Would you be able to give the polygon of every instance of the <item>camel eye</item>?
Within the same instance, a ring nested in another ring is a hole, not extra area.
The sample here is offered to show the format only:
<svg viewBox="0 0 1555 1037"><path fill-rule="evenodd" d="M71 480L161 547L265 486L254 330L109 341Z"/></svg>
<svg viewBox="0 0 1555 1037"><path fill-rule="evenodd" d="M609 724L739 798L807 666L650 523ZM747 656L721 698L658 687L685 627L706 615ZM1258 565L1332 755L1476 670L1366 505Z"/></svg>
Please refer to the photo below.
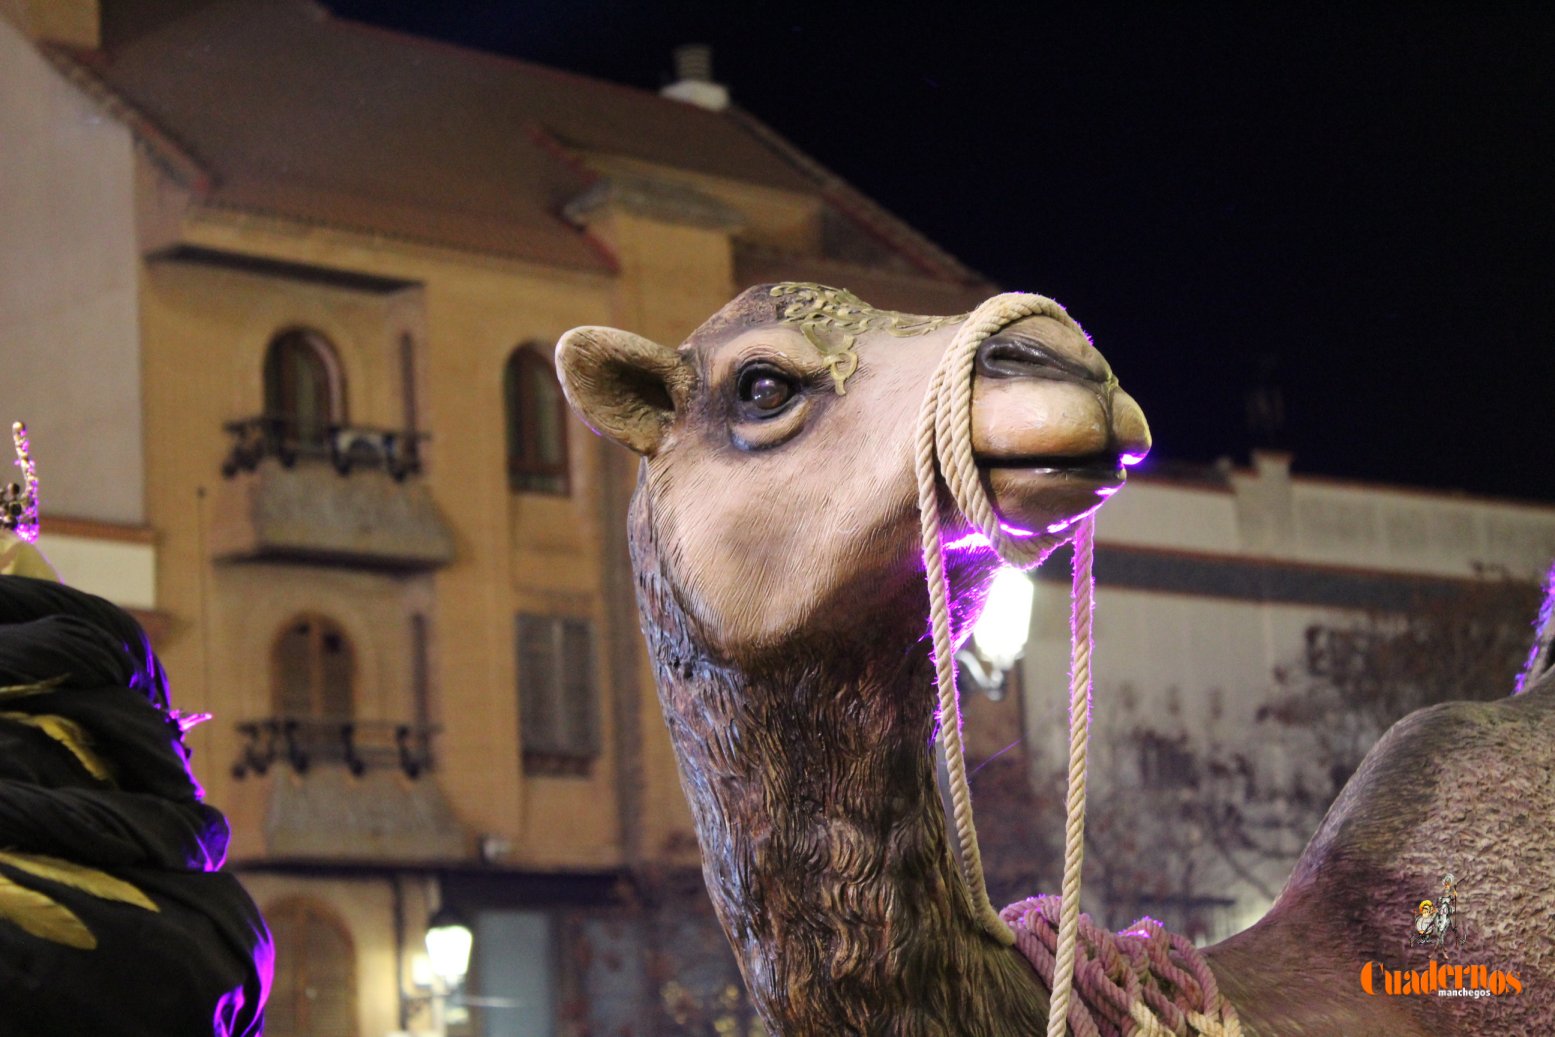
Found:
<svg viewBox="0 0 1555 1037"><path fill-rule="evenodd" d="M774 416L782 412L798 394L798 387L792 378L776 368L765 365L753 365L741 373L737 393L742 410L752 417L763 418Z"/></svg>

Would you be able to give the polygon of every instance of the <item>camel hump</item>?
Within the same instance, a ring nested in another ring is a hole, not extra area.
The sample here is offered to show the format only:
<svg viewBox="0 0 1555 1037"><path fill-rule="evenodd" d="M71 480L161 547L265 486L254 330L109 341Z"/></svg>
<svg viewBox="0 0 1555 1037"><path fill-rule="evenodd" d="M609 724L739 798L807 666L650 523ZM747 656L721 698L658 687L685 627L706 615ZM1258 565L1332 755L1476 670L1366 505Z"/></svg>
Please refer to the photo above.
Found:
<svg viewBox="0 0 1555 1037"><path fill-rule="evenodd" d="M1555 817L1555 675L1550 675L1521 694L1489 702L1449 702L1418 710L1394 724L1370 751L1325 818L1297 869L1299 874L1313 853L1400 863L1417 855L1431 860L1427 871L1451 871L1454 858L1490 844L1499 847L1497 856L1511 864L1519 862L1518 854L1505 852L1525 841L1531 849L1544 843L1537 817Z"/></svg>
<svg viewBox="0 0 1555 1037"><path fill-rule="evenodd" d="M1542 1011L1555 1010L1555 942L1549 931L1548 903L1555 894L1555 865L1547 832L1555 813L1555 677L1552 673L1517 695L1490 702L1449 702L1420 710L1399 721L1378 741L1336 801L1306 849L1272 915L1305 916L1318 926L1333 925L1334 943L1358 958L1423 966L1430 949L1410 946L1416 910L1422 899L1440 897L1445 877L1454 881L1455 961L1484 963L1516 972Z"/></svg>

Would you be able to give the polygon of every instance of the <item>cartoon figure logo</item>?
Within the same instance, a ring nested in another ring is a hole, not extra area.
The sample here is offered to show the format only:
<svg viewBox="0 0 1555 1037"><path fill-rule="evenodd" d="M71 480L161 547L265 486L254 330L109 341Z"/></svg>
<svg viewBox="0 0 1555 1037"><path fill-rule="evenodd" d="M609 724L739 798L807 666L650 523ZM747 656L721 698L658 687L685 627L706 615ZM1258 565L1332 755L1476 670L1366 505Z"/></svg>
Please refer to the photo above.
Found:
<svg viewBox="0 0 1555 1037"><path fill-rule="evenodd" d="M1441 894L1435 902L1429 899L1422 900L1415 910L1415 944L1442 947L1449 932L1455 933L1455 920L1457 901L1456 880L1450 872L1443 878Z"/></svg>
<svg viewBox="0 0 1555 1037"><path fill-rule="evenodd" d="M1468 961L1448 961L1456 955L1438 953L1451 938L1456 945L1461 939L1457 924L1458 892L1455 876L1449 872L1442 880L1441 891L1435 898L1418 901L1414 910L1414 934L1411 941L1414 945L1428 947L1428 961L1418 967L1392 967L1380 960L1369 960L1362 965L1359 977L1360 988L1367 996L1425 996L1479 998L1519 995L1524 991L1524 980L1514 972L1487 963ZM1416 965L1425 955L1412 954Z"/></svg>

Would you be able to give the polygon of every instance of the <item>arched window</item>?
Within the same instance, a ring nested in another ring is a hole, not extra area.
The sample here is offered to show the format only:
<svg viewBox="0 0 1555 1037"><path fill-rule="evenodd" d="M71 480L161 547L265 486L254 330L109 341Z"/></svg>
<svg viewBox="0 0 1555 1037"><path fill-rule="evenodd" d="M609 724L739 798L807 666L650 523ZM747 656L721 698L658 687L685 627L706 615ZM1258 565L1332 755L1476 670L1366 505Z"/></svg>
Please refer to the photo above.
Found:
<svg viewBox="0 0 1555 1037"><path fill-rule="evenodd" d="M566 436L567 408L553 368L532 345L519 347L509 356L504 373L504 393L506 409L509 485L514 491L562 494L568 493L568 460Z"/></svg>
<svg viewBox="0 0 1555 1037"><path fill-rule="evenodd" d="M348 928L324 905L308 899L291 899L269 907L265 912L275 943L274 981L266 1013L266 1034L270 1037L357 1037L356 959Z"/></svg>
<svg viewBox="0 0 1555 1037"><path fill-rule="evenodd" d="M281 630L274 644L272 669L275 710L279 716L346 720L353 715L354 654L351 644L338 624L322 615L306 614L294 618Z"/></svg>
<svg viewBox="0 0 1555 1037"><path fill-rule="evenodd" d="M282 439L302 447L321 447L325 445L330 425L345 421L343 382L334 349L322 335L307 329L292 329L277 335L267 349L264 367L265 414L274 421Z"/></svg>

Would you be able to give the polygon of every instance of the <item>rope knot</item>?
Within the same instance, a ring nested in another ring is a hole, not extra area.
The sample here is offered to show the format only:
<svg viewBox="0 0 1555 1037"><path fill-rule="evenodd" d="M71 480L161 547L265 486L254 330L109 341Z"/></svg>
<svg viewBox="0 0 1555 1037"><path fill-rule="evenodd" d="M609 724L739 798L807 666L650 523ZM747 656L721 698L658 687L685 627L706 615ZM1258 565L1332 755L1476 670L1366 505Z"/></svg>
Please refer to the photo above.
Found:
<svg viewBox="0 0 1555 1037"><path fill-rule="evenodd" d="M1222 997L1208 964L1187 938L1168 932L1154 920L1144 916L1122 932L1114 933L1095 925L1088 915L1080 913L1073 971L1073 996L1068 1003L1065 1022L1076 1037L1240 1037L1242 1031L1235 1008ZM1002 910L1001 917L1013 930L1016 944L1050 991L1053 987L1059 937L1062 897L1044 895L1017 902Z"/></svg>

